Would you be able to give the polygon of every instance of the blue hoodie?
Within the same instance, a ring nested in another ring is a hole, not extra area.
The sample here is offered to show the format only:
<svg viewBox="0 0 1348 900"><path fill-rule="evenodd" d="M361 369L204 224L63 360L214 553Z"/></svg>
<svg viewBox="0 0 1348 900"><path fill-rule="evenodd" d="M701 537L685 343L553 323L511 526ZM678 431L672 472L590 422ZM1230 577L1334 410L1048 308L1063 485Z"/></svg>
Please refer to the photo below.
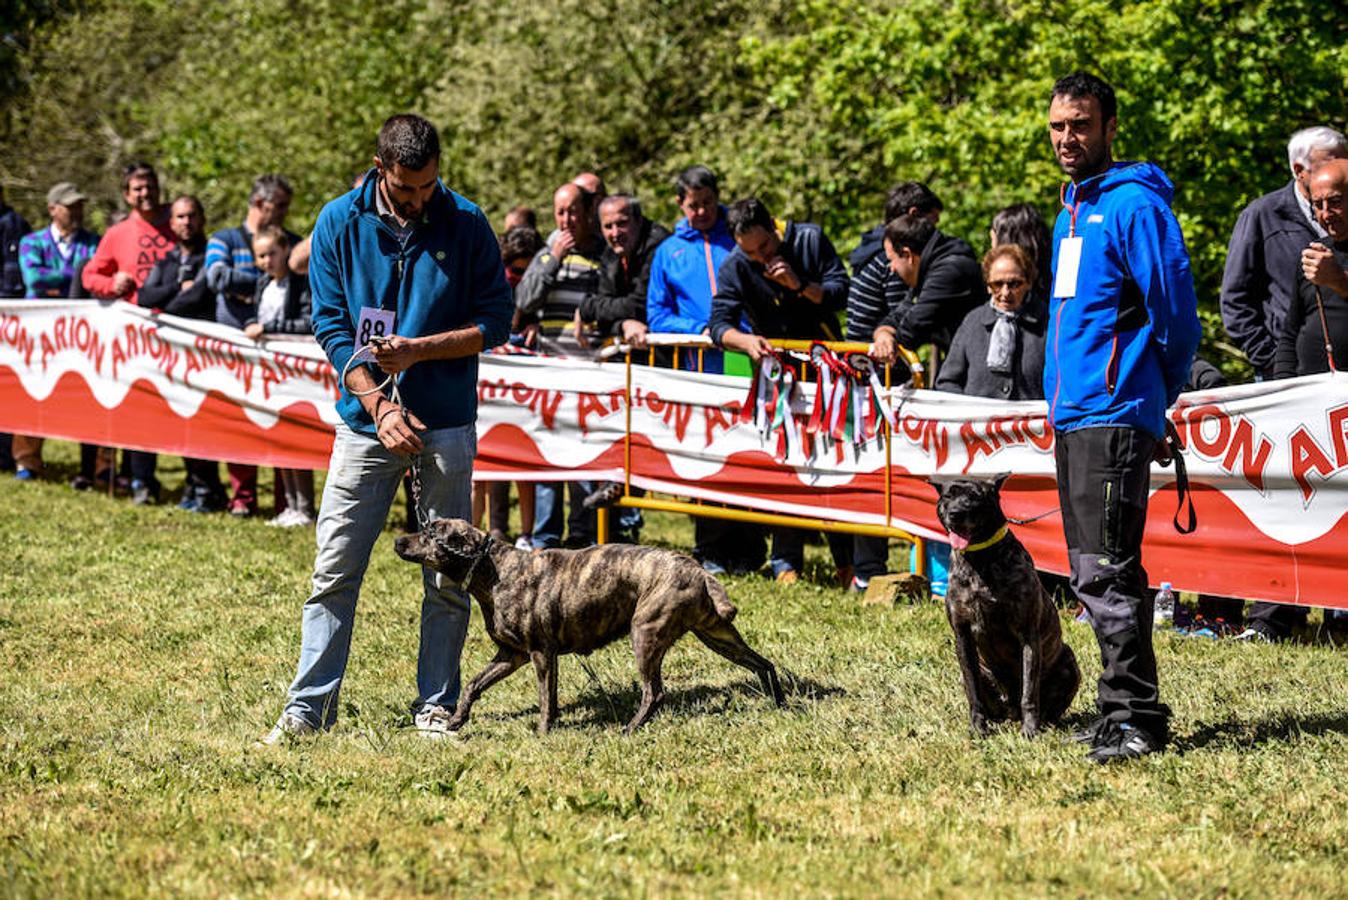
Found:
<svg viewBox="0 0 1348 900"><path fill-rule="evenodd" d="M672 235L658 246L652 259L647 290L647 323L652 333L701 334L708 324L719 266L737 247L726 225L726 208L720 207L715 225L706 234L691 227L685 217L678 222ZM720 354L704 354L704 371L721 372Z"/></svg>
<svg viewBox="0 0 1348 900"><path fill-rule="evenodd" d="M506 341L513 308L496 237L483 213L472 203L438 183L422 218L403 245L377 214L375 196L379 179L372 172L361 187L329 202L320 213L314 232L309 273L314 335L340 375L355 351L355 327L362 307L373 306L396 310L395 334L411 337L429 336L475 325L483 334L484 350ZM476 419L477 355L453 359L420 362L406 371L399 383L402 401L430 429L469 425ZM344 422L355 431L374 436L376 427L357 399L343 386L337 409Z"/></svg>
<svg viewBox="0 0 1348 900"><path fill-rule="evenodd" d="M1044 386L1052 426L1065 432L1092 426L1134 426L1159 438L1163 433L1165 412L1184 386L1201 334L1189 261L1181 230L1170 208L1174 186L1159 168L1150 163L1118 162L1102 174L1065 187L1064 208L1055 224L1053 268L1057 274L1062 243L1071 233L1075 206L1075 235L1082 239L1082 252L1074 297L1059 298L1055 280L1048 334Z"/></svg>

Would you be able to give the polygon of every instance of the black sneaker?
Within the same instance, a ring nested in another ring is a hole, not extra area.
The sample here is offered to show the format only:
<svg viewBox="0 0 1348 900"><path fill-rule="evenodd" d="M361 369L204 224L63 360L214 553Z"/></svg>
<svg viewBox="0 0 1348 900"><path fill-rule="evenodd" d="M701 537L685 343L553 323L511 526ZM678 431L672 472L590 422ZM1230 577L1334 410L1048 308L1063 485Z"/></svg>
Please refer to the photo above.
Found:
<svg viewBox="0 0 1348 900"><path fill-rule="evenodd" d="M1070 734L1067 739L1071 743L1094 745L1099 736L1109 722L1107 718L1099 715L1083 728Z"/></svg>
<svg viewBox="0 0 1348 900"><path fill-rule="evenodd" d="M1107 721L1086 757L1090 761L1103 764L1115 761L1125 761L1160 752L1164 749L1164 741L1159 740L1148 731L1129 724Z"/></svg>

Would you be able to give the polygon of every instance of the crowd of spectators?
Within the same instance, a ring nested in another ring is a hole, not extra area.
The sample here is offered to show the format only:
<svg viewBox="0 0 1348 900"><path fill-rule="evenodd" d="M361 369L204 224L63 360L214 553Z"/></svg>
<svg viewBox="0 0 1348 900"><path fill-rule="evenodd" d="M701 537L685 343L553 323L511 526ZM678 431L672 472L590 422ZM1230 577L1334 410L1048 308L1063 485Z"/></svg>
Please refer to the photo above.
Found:
<svg viewBox="0 0 1348 900"><path fill-rule="evenodd" d="M637 196L608 193L600 177L586 172L557 187L552 202L554 228L544 237L533 209L518 205L505 214L500 240L502 263L516 299L511 344L538 352L589 358L607 339L644 349L648 332L708 336L718 350L684 351L663 361L681 368L721 373L725 349L762 359L774 338L866 341L880 362L895 362L899 347L930 347L936 390L1011 401L1042 399L1052 255L1049 227L1035 206L1020 204L1000 210L989 223L989 251L980 258L969 241L940 229L944 204L927 185L909 181L890 190L880 222L862 235L846 266L819 224L778 219L757 196L724 203L717 174L699 164L680 173L672 190L681 216L671 230L646 217ZM55 184L46 196L50 225L35 231L0 198L0 296L118 298L167 313L233 325L255 340L275 332L309 332L308 241L284 228L293 193L283 177L265 174L255 181L241 224L205 236L205 212L197 198L182 195L165 207L154 168L137 162L122 173L127 215L101 238L83 227L85 197L73 183ZM1229 245L1219 307L1229 336L1262 381L1348 367L1348 213L1348 141L1331 127L1298 130L1287 145L1291 181L1240 211ZM788 583L801 575L804 534L792 529L767 530L700 517L695 519L694 554L710 572L745 573L770 565L773 577ZM608 486L575 482L519 485L521 547L582 546L595 540L594 500ZM229 463L227 490L214 461L189 459L182 508L247 516L258 511L256 467ZM884 539L827 536L841 585L858 591L888 566ZM312 472L277 472L276 525L310 525L314 517ZM1243 637L1264 640L1286 639L1305 619L1305 608L1256 603ZM135 503L159 501L155 453L125 451L120 475ZM508 536L508 483L494 483L475 492L474 511L500 539ZM17 435L0 452L22 481L41 473L41 439ZM110 451L84 446L74 487L86 489L115 478ZM639 540L640 511L622 509L616 527L618 540ZM1221 382L1215 367L1199 359L1190 384L1201 387ZM1208 597L1206 609L1238 623L1240 605Z"/></svg>
<svg viewBox="0 0 1348 900"><path fill-rule="evenodd" d="M275 332L310 334L307 278L291 269L292 249L301 239L282 228L294 192L280 175L264 175L256 180L242 225L205 236L206 213L198 198L185 194L164 205L156 169L142 161L126 166L120 182L127 213L117 218L102 236L83 228L85 195L68 181L53 185L47 196L50 226L36 231L0 202L0 224L4 230L4 277L0 297L89 298L124 301L173 315L230 324L254 340ZM157 453L125 449L118 468L115 449L82 445L80 471L70 482L75 490L120 489L138 506L160 502ZM184 459L186 475L180 508L196 513L223 511L243 518L257 513L257 467L227 463L233 497L226 492L216 460ZM314 517L312 472L277 470L274 526L313 525ZM33 480L42 474L42 439L14 434L0 457L22 482Z"/></svg>

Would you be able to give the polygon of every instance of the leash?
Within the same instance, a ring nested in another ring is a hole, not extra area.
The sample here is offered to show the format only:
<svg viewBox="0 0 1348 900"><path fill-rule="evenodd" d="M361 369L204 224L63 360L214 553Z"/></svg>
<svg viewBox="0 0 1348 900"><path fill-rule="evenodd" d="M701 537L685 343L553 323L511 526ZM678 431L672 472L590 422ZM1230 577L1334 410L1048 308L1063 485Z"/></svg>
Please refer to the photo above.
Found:
<svg viewBox="0 0 1348 900"><path fill-rule="evenodd" d="M1169 458L1159 464L1166 468L1173 462L1175 466L1177 501L1177 509L1172 521L1177 532L1186 535L1193 532L1197 525L1197 518L1183 453L1184 449L1173 421L1167 418L1162 441L1169 449ZM1007 522L1018 526L1032 523L1061 512L1060 505L1035 516L1024 518L1006 517ZM1181 525L1181 515L1187 511L1186 523Z"/></svg>
<svg viewBox="0 0 1348 900"><path fill-rule="evenodd" d="M1163 440L1170 452L1170 459L1175 465L1177 500L1177 508L1172 523L1179 534L1190 534L1196 529L1197 519L1190 488L1186 465L1183 454L1184 449L1173 421L1167 418ZM1181 525L1180 516L1187 506L1187 526ZM1163 462L1163 467L1169 463Z"/></svg>
<svg viewBox="0 0 1348 900"><path fill-rule="evenodd" d="M496 540L489 533L481 548L477 553L460 583L456 587L458 591L466 593L476 571L481 562L489 556L492 545ZM420 519L420 511L418 507L418 515ZM419 483L416 489L419 493Z"/></svg>
<svg viewBox="0 0 1348 900"><path fill-rule="evenodd" d="M374 363L373 350L386 341L385 337L373 336L368 343L356 350L348 361L341 374L341 385L355 397L364 397L389 388L388 399L397 406L398 413L410 429L412 427L407 417L407 409L401 398L399 390L399 379L391 374L386 375L385 379L373 387L363 391L351 390L346 380L352 366L358 363ZM409 464L410 486L415 515L419 531L426 528L428 521L421 499L422 493L421 462L419 454L412 456Z"/></svg>

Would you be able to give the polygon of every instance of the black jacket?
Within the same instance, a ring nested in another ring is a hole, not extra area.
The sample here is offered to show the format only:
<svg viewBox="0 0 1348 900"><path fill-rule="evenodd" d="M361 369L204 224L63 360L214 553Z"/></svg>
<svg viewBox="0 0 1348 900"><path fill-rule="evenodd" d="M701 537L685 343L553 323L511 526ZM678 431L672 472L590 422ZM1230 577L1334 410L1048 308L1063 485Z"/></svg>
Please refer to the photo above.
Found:
<svg viewBox="0 0 1348 900"><path fill-rule="evenodd" d="M899 345L912 349L931 343L944 351L967 314L988 300L979 264L972 248L961 239L936 231L923 249L916 283L909 294L907 302L888 315L880 324L895 328Z"/></svg>
<svg viewBox="0 0 1348 900"><path fill-rule="evenodd" d="M1230 239L1220 296L1220 309L1226 332L1258 371L1267 374L1272 370L1284 319L1292 303L1302 250L1318 236L1298 202L1295 181L1252 202L1240 214Z"/></svg>
<svg viewBox="0 0 1348 900"><path fill-rule="evenodd" d="M849 262L854 278L874 258L878 255L883 258L883 247L885 228L885 223L881 224L862 234L858 247L849 255Z"/></svg>
<svg viewBox="0 0 1348 900"><path fill-rule="evenodd" d="M1228 383L1218 368L1201 357L1196 356L1191 366L1189 381L1184 386L1183 391L1206 390L1222 387Z"/></svg>
<svg viewBox="0 0 1348 900"><path fill-rule="evenodd" d="M308 276L292 272L287 276L285 304L281 316L261 323L266 333L312 334L312 301ZM272 282L271 276L265 273L259 276L254 293L254 301L250 308L250 315L243 324L247 325L257 321L264 291Z"/></svg>
<svg viewBox="0 0 1348 900"><path fill-rule="evenodd" d="M646 322L646 297L652 261L656 249L670 234L669 230L647 218L642 224L637 243L628 267L624 268L621 257L607 246L602 254L598 291L586 295L580 305L582 319L596 323L601 334L621 335L621 322L628 319Z"/></svg>
<svg viewBox="0 0 1348 900"><path fill-rule="evenodd" d="M181 244L176 252L171 252L156 263L137 294L137 304L143 307L158 309L166 313L183 317L213 321L215 317L216 298L204 275L205 240L197 248L188 248L188 254L184 259ZM194 283L185 291L181 285L188 280Z"/></svg>
<svg viewBox="0 0 1348 900"><path fill-rule="evenodd" d="M26 220L14 209L0 201L0 298L22 298L26 293L19 262L19 242L32 230Z"/></svg>
<svg viewBox="0 0 1348 900"><path fill-rule="evenodd" d="M845 307L850 281L833 246L817 224L791 222L784 228L779 254L803 282L820 284L824 295L819 304L766 278L761 265L749 259L738 247L723 261L716 274L717 290L713 298L709 320L710 336L719 345L725 332L740 325L742 317L746 317L754 333L765 337L810 340L840 340L837 312Z"/></svg>
<svg viewBox="0 0 1348 900"><path fill-rule="evenodd" d="M1048 307L1043 301L1030 296L1016 322L1019 336L1010 374L1002 375L988 370L986 361L992 330L998 317L997 313L989 303L984 303L968 314L955 333L935 384L935 389L972 396L1010 400L1044 400L1043 377Z"/></svg>
<svg viewBox="0 0 1348 900"><path fill-rule="evenodd" d="M1327 372L1329 368L1325 347L1325 329L1322 325L1316 286L1307 281L1298 263L1295 281L1295 293L1285 318L1274 361L1275 378L1283 378ZM1336 369L1348 372L1348 300L1331 289L1321 287L1319 291ZM1348 243L1333 244L1335 258L1339 265L1348 268Z"/></svg>

